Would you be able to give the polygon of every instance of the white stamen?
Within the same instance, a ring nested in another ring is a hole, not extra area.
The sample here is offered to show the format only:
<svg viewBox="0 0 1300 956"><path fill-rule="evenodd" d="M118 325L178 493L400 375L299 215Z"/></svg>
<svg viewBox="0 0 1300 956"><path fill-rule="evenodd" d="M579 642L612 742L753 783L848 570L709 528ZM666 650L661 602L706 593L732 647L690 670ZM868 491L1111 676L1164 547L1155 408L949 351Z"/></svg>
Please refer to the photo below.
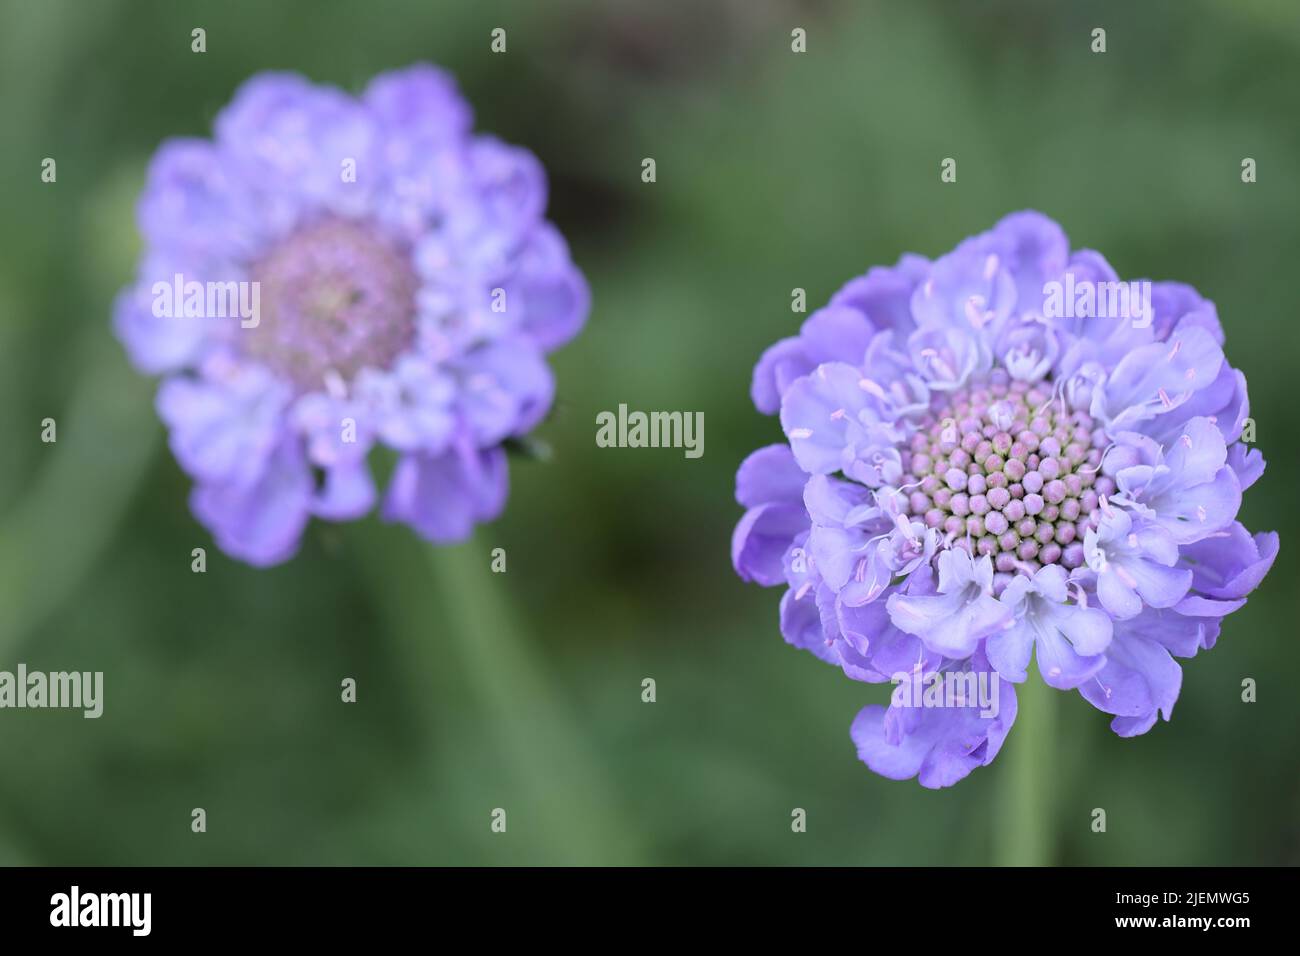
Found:
<svg viewBox="0 0 1300 956"><path fill-rule="evenodd" d="M864 378L859 381L859 387L863 390L883 400L888 400L888 394L879 384L868 378Z"/></svg>
<svg viewBox="0 0 1300 956"><path fill-rule="evenodd" d="M331 368L325 371L323 377L327 392L335 399L344 399L347 395L347 386L345 381L341 375L335 369Z"/></svg>

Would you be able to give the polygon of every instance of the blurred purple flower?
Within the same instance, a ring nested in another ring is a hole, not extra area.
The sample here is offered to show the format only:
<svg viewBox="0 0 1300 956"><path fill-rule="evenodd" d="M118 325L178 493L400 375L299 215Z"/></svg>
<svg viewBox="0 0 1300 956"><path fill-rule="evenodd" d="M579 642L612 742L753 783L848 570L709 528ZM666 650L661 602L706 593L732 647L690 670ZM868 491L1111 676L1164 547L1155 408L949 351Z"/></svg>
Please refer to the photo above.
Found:
<svg viewBox="0 0 1300 956"><path fill-rule="evenodd" d="M550 408L554 384L544 356L579 332L589 309L589 291L557 230L545 220L545 175L532 153L471 132L472 114L448 75L426 64L375 77L359 99L292 74L268 73L250 78L216 119L214 140L182 139L166 141L152 160L137 215L146 245L136 280L116 301L114 325L132 360L143 372L164 376L157 403L178 462L195 481L192 509L226 553L253 565L270 565L291 558L311 516L343 522L370 512L379 497L366 460L372 448L385 445L400 456L381 511L435 542L453 542L501 512L508 490L503 442L531 430Z"/></svg>
<svg viewBox="0 0 1300 956"><path fill-rule="evenodd" d="M1217 309L1188 286L1175 283L1122 283L1099 253L1071 250L1059 225L1031 210L1011 215L933 263L912 254L851 281L805 321L799 334L768 348L756 365L751 393L758 410L779 416L787 441L750 455L737 474L737 498L747 510L732 539L732 561L740 577L768 586L786 584L780 619L785 639L838 666L855 680L898 684L890 708L866 707L851 730L862 760L883 776L947 787L992 760L1016 715L1015 683L1026 679L1032 657L1047 685L1080 694L1112 717L1114 732L1129 737L1170 716L1181 682L1180 658L1214 646L1223 617L1239 608L1271 567L1280 543L1275 532L1252 535L1236 520L1242 494L1263 472L1262 456L1241 442L1248 411L1245 376L1226 363ZM937 697L922 706L904 688L953 686L988 687L983 699Z"/></svg>

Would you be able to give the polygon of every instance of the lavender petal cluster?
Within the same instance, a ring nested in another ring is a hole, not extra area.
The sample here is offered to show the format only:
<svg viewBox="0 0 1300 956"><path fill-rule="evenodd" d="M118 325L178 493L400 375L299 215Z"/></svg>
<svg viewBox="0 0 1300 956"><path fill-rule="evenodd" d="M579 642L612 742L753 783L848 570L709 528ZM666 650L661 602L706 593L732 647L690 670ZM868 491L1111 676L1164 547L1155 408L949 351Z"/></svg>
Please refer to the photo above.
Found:
<svg viewBox="0 0 1300 956"><path fill-rule="evenodd" d="M1280 546L1276 532L1251 533L1236 519L1243 494L1264 472L1263 456L1243 440L1249 413L1245 375L1227 363L1217 308L1189 286L1172 282L1124 283L1098 252L1072 249L1060 225L1034 211L1011 214L934 262L912 254L848 282L792 336L768 348L753 370L752 399L761 413L778 414L786 441L756 450L738 468L735 497L746 510L732 537L732 563L742 579L783 589L779 624L786 641L834 665L855 681L897 684L889 706L865 706L850 729L860 757L877 774L934 788L951 785L994 759L1016 717L1015 684L1026 680L1033 662L1049 687L1077 693L1111 718L1112 731L1127 738L1170 718L1182 682L1179 661L1213 647L1225 617L1242 606L1271 566ZM908 684L949 679L998 688L992 705L969 698L918 707ZM1107 311L1129 288L1135 293L1120 315Z"/></svg>
<svg viewBox="0 0 1300 956"><path fill-rule="evenodd" d="M137 215L145 246L136 279L115 302L114 328L139 370L162 378L156 404L176 459L194 482L190 508L227 554L253 565L270 565L291 558L311 517L347 522L380 507L386 519L405 523L432 542L454 542L502 511L508 493L504 442L528 433L548 412L555 388L545 355L578 333L588 313L589 291L558 230L544 219L547 191L544 171L530 152L472 132L472 113L447 73L418 65L376 77L358 98L289 73L263 73L248 80L216 118L213 139L169 139L152 158ZM396 463L380 499L369 453L387 447ZM231 302L256 306L232 316Z"/></svg>

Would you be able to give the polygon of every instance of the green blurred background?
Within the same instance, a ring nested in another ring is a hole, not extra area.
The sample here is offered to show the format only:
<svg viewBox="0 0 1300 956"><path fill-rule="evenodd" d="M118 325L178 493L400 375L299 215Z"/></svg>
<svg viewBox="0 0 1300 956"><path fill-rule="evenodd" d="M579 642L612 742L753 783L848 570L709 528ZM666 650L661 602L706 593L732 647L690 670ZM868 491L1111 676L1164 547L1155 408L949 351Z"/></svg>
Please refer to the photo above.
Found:
<svg viewBox="0 0 1300 956"><path fill-rule="evenodd" d="M1293 864L1300 861L1297 596L1296 254L1300 244L1300 12L1291 0L1224 2L558 2L30 2L0 1L0 185L0 668L104 670L105 715L95 722L68 711L0 711L0 862L11 864L723 864L973 864L1003 861L1024 838L1006 810L1015 767L1030 759L1017 726L999 759L948 792L879 779L857 761L847 730L858 708L888 696L784 645L777 628L777 593L739 582L728 565L734 468L748 451L780 435L748 402L750 371L762 348L797 328L789 293L804 286L813 309L844 281L907 250L935 256L1014 209L1037 207L1060 221L1076 245L1101 249L1123 276L1187 280L1219 304L1232 363L1246 371L1268 474L1245 498L1243 521L1282 533L1282 554L1262 589L1226 624L1217 649L1187 663L1174 721L1124 741L1078 695L1059 695L1046 762L1028 767L1047 840L1037 858L1067 864ZM208 135L213 116L248 75L275 67L358 90L374 73L423 59L452 69L477 111L479 128L535 150L551 173L551 211L595 289L589 328L555 358L560 401L539 435L555 449L551 462L515 462L507 513L461 548L436 550L380 522L312 528L296 560L259 572L225 559L187 511L188 482L167 452L151 403L153 384L132 371L109 329L110 298L130 276L138 249L132 209L149 155L169 135ZM706 453L595 447L595 413L618 406L705 412ZM208 574L190 573L190 550L209 548ZM939 161L958 159L958 184L940 184ZM489 32L507 28L508 53L489 53ZM57 158L58 184L39 182L43 157ZM57 445L38 441L44 417L58 419ZM190 29L206 28L208 53L190 53ZM507 574L488 572L493 547L508 551ZM206 808L208 833L190 833L191 808ZM343 677L358 679L358 703L339 701ZM793 27L808 30L808 53L790 53ZM1106 54L1088 50L1094 26L1108 29ZM1258 703L1240 702L1243 677L1259 681ZM1239 181L1245 156L1258 160L1258 184ZM644 156L657 159L658 183L640 182ZM495 807L508 811L506 835L489 831ZM808 811L808 832L791 833L794 807ZM1108 811L1106 834L1089 829L1095 807ZM657 681L657 703L641 702L643 678Z"/></svg>

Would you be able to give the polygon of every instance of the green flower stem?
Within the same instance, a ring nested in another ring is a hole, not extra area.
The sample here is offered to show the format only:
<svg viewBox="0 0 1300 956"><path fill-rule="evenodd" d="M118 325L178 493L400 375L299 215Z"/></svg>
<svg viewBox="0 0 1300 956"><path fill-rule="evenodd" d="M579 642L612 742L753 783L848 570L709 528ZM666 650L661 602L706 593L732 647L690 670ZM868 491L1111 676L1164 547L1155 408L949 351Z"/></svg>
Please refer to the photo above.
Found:
<svg viewBox="0 0 1300 956"><path fill-rule="evenodd" d="M1015 724L995 765L1001 765L1001 797L999 801L999 829L995 846L995 858L1001 866L1046 866L1053 862L1053 801L1056 769L1056 692L1045 684L1035 668L1031 666L1028 680L1016 686L1018 708Z"/></svg>
<svg viewBox="0 0 1300 956"><path fill-rule="evenodd" d="M49 414L56 422L56 442L40 445L43 460L29 489L0 519L0 657L12 663L27 636L66 604L76 600L78 586L92 573L116 534L145 473L160 446L161 428L152 416L149 381L133 373L115 345L96 326L74 351L80 372L77 387L66 406ZM33 421L24 441L40 442L40 421Z"/></svg>
<svg viewBox="0 0 1300 956"><path fill-rule="evenodd" d="M611 786L585 743L589 739L566 706L513 608L510 573L494 574L490 568L490 547L478 540L450 548L417 543L408 529L370 523L364 530L361 560L380 569L371 579L397 571L385 581L373 580L391 609L389 618L412 673L411 692L426 704L422 719L436 723L441 699L427 691L435 683L447 684L450 668L462 692L451 699L474 706L472 724L490 744L494 778L504 782L497 802L519 826L527 826L546 863L571 864L629 863L636 832L624 822ZM639 703L637 684L629 686L629 707ZM396 570L412 561L419 573ZM491 806L482 809L485 831Z"/></svg>

